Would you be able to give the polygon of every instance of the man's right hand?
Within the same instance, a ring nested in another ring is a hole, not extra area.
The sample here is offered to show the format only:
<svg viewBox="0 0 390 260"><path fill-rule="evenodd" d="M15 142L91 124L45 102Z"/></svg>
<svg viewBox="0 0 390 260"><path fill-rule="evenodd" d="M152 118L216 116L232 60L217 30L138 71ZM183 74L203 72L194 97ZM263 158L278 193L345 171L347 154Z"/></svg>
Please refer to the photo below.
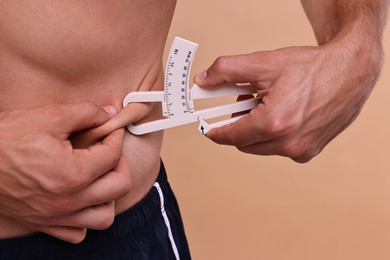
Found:
<svg viewBox="0 0 390 260"><path fill-rule="evenodd" d="M33 229L44 232L63 240L73 243L80 243L85 237L87 229L105 229L111 225L115 216L115 200L120 198L129 192L131 183L129 171L126 159L122 155L122 148L124 133L123 129L116 130L107 136L101 141L85 149L74 149L68 138L72 133L99 126L108 121L115 113L112 109L104 109L89 102L82 102L69 104L55 104L33 109L15 110L0 113L0 215L8 216Z"/></svg>

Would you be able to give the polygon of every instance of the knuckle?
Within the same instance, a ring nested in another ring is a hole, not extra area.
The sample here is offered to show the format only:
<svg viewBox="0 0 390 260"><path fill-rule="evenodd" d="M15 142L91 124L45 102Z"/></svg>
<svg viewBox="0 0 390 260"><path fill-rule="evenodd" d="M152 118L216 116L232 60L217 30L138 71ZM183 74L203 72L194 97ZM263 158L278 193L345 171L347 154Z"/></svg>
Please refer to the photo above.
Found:
<svg viewBox="0 0 390 260"><path fill-rule="evenodd" d="M67 215L76 211L77 209L76 201L69 198L62 198L60 199L53 200L52 204L51 202L50 216L53 217Z"/></svg>
<svg viewBox="0 0 390 260"><path fill-rule="evenodd" d="M108 214L103 218L100 227L101 225L101 229L106 229L110 227L113 223L114 221L115 215L114 211L110 211L110 213Z"/></svg>
<svg viewBox="0 0 390 260"><path fill-rule="evenodd" d="M304 156L299 156L301 157L290 158L294 161L298 163L304 164L305 163L309 162L313 157L309 156L308 157Z"/></svg>
<svg viewBox="0 0 390 260"><path fill-rule="evenodd" d="M316 149L313 147L309 148L304 149L300 155L293 157L289 157L293 160L298 163L306 163L310 161L317 155L320 153L321 149Z"/></svg>
<svg viewBox="0 0 390 260"><path fill-rule="evenodd" d="M292 120L287 119L284 117L274 117L265 125L264 130L265 133L270 136L279 137L287 135L293 131L297 128L297 124Z"/></svg>
<svg viewBox="0 0 390 260"><path fill-rule="evenodd" d="M290 140L281 146L281 155L284 156L288 157L297 162L307 162L307 159L310 158L310 144L307 139L295 139L294 141Z"/></svg>
<svg viewBox="0 0 390 260"><path fill-rule="evenodd" d="M111 208L100 212L99 218L96 218L95 221L95 229L99 230L103 230L108 228L113 224L115 216L115 212L114 207Z"/></svg>
<svg viewBox="0 0 390 260"><path fill-rule="evenodd" d="M73 244L79 244L86 238L87 230L85 229L81 229L83 230L80 230L77 234L72 237L68 239L69 242Z"/></svg>
<svg viewBox="0 0 390 260"><path fill-rule="evenodd" d="M67 112L66 107L62 104L51 104L46 107L48 108L42 111L46 118L50 118L50 121L52 125L60 124L63 119L63 115Z"/></svg>
<svg viewBox="0 0 390 260"><path fill-rule="evenodd" d="M120 189L120 197L122 197L126 195L130 192L132 184L132 183L131 179L130 174L126 174L122 180L122 187Z"/></svg>
<svg viewBox="0 0 390 260"><path fill-rule="evenodd" d="M80 190L81 188L85 186L84 183L85 183L82 177L81 178L82 174L73 173L68 171L64 171L63 174L59 175L58 173L57 178L55 182L51 182L47 184L44 185L44 189L51 194L58 195L70 194Z"/></svg>
<svg viewBox="0 0 390 260"><path fill-rule="evenodd" d="M285 127L282 122L281 122L277 120L273 120L267 124L264 128L264 131L266 135L273 136L281 136L285 131L284 132Z"/></svg>
<svg viewBox="0 0 390 260"><path fill-rule="evenodd" d="M58 182L57 187L57 191L62 194L63 193L71 193L79 190L85 186L86 181L84 176L86 176L82 167L78 167L74 164L72 164L72 166L67 167L63 174L61 176L61 180Z"/></svg>
<svg viewBox="0 0 390 260"><path fill-rule="evenodd" d="M87 101L82 101L83 110L85 110L91 113L95 113L97 110L97 106L91 101L85 100Z"/></svg>
<svg viewBox="0 0 390 260"><path fill-rule="evenodd" d="M119 165L117 164L123 163L123 160L125 160L122 153L122 147L121 142L120 144L118 140L118 145L113 147L111 153L112 151L112 158L113 168L117 166Z"/></svg>
<svg viewBox="0 0 390 260"><path fill-rule="evenodd" d="M228 59L229 60L227 56L221 56L219 57L215 60L214 65L215 70L220 71L225 71L227 69L229 61L228 63Z"/></svg>
<svg viewBox="0 0 390 260"><path fill-rule="evenodd" d="M111 178L115 178L115 182L116 184L115 189L117 198L120 198L126 195L130 192L132 185L132 179L128 167L125 163L127 163L127 161L121 161L124 165L121 166L121 169L116 169L108 174L107 175L107 176L111 176Z"/></svg>
<svg viewBox="0 0 390 260"><path fill-rule="evenodd" d="M85 120L89 120L87 121L92 122L94 121L96 116L99 115L99 112L104 110L100 110L93 102L89 101L83 101L79 104L81 107L80 111L82 118ZM95 116L90 116L93 115Z"/></svg>
<svg viewBox="0 0 390 260"><path fill-rule="evenodd" d="M302 155L303 154L305 149L300 145L295 145L287 144L282 147L281 152L282 155L291 158L296 158Z"/></svg>
<svg viewBox="0 0 390 260"><path fill-rule="evenodd" d="M244 147L236 146L236 149L241 152L245 153L249 153L247 154L251 153L249 149L246 147Z"/></svg>

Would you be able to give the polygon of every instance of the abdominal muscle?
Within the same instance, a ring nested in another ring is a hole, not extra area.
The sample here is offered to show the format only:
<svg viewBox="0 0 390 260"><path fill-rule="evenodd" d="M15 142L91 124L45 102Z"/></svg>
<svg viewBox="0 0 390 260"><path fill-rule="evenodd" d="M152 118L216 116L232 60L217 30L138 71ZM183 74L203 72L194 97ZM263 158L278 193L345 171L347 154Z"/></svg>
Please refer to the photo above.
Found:
<svg viewBox="0 0 390 260"><path fill-rule="evenodd" d="M0 2L0 112L20 108L31 108L58 102L72 102L89 100L98 105L113 105L120 111L123 98L128 92L137 91L159 90L163 89L162 56L165 42L175 5L175 1L142 0L84 1L77 0L61 1L29 0L21 1L6 0ZM129 208L142 199L151 188L157 177L160 165L160 151L162 140L162 132L137 137L126 132L123 149L123 153L129 163L132 182L132 188L129 194L116 202L116 210L117 214ZM10 218L0 215L0 238L14 237L26 235L36 232ZM144 115L145 118L157 116L159 109L152 109L150 113Z"/></svg>

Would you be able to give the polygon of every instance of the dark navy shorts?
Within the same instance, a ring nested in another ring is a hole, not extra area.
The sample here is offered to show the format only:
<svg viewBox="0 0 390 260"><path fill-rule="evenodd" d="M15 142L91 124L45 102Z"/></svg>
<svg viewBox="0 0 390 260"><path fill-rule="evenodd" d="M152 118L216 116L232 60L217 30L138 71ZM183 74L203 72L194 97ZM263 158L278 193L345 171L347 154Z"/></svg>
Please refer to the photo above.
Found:
<svg viewBox="0 0 390 260"><path fill-rule="evenodd" d="M180 259L185 260L191 258L178 205L174 195L167 180L167 176L163 164L161 164L160 172L155 184L149 193L138 203L133 207L116 217L112 226L104 231L89 230L85 239L81 244L72 244L65 242L44 234L39 234L25 237L0 240L0 259L21 259L25 260L30 259L40 259L44 260L55 259L105 259L109 260L122 259L132 259L136 260L151 259L161 260L170 259Z"/></svg>

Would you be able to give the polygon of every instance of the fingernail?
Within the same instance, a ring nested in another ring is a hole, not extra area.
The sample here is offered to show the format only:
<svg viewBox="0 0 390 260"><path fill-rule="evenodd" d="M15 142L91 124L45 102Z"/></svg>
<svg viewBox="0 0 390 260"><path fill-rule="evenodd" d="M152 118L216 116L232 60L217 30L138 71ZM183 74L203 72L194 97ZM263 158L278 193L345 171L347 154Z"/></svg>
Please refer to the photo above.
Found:
<svg viewBox="0 0 390 260"><path fill-rule="evenodd" d="M196 75L195 78L196 81L204 81L207 77L207 70L204 71Z"/></svg>
<svg viewBox="0 0 390 260"><path fill-rule="evenodd" d="M117 111L115 107L113 106L107 105L109 106L104 106L102 107L108 114L113 115L117 113Z"/></svg>

